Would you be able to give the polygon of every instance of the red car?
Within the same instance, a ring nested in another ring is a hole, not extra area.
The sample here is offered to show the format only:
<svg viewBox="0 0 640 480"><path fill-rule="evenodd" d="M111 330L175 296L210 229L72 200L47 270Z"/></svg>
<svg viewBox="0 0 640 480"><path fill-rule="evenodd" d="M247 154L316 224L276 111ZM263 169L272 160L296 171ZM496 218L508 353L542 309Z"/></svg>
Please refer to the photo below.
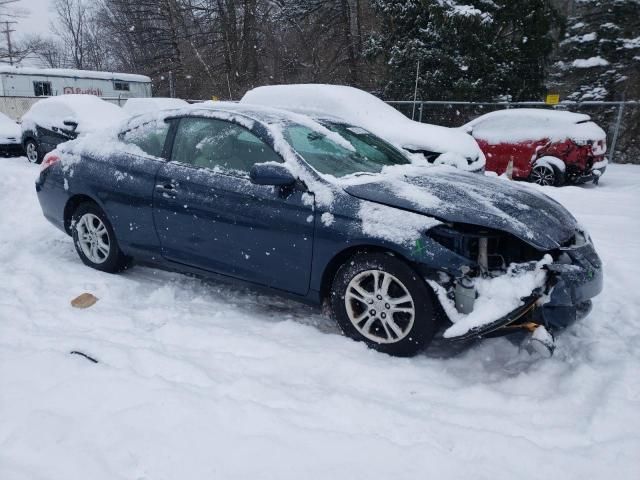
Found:
<svg viewBox="0 0 640 480"><path fill-rule="evenodd" d="M486 157L486 170L502 175L512 168L512 179L526 180L542 185L551 185L576 184L591 181L596 184L606 169L607 161L604 154L606 150L606 133L590 119L588 115L556 110L523 108L497 111L483 115L465 125L463 129L475 138Z"/></svg>

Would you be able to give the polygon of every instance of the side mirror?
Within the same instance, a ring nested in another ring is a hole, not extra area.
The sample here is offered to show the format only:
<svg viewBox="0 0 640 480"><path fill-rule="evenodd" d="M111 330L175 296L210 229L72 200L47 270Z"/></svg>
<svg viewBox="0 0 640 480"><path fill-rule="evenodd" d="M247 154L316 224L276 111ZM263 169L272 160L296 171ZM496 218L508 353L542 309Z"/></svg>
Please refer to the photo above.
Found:
<svg viewBox="0 0 640 480"><path fill-rule="evenodd" d="M296 182L296 178L291 173L284 165L270 162L268 163L256 164L251 168L249 176L252 183L259 185L282 186L288 186L292 185Z"/></svg>
<svg viewBox="0 0 640 480"><path fill-rule="evenodd" d="M62 123L72 131L75 131L78 125L78 123L73 120L69 119L65 119Z"/></svg>

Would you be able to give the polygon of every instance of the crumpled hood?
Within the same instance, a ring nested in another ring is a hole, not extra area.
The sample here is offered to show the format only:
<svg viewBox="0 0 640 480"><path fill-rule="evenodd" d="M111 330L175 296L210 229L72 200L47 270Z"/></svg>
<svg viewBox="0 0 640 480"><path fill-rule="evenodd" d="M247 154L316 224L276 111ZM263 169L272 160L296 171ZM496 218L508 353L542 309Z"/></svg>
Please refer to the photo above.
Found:
<svg viewBox="0 0 640 480"><path fill-rule="evenodd" d="M541 250L552 250L564 243L575 233L577 226L575 218L560 204L531 187L518 185L506 180L467 173L447 167L424 168L424 174L416 175L414 170L407 174L377 175L369 181L361 177L355 182L343 186L346 192L358 198L427 215L447 222L471 224L507 232Z"/></svg>

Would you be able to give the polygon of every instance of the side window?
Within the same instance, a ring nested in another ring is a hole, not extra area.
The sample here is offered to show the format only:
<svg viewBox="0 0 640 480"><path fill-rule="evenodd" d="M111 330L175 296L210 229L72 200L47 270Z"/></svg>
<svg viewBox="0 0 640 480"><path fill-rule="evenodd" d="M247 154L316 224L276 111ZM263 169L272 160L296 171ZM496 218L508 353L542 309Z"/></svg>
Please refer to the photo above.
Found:
<svg viewBox="0 0 640 480"><path fill-rule="evenodd" d="M149 155L161 158L163 149L169 128L169 124L163 121L153 121L142 124L124 132L120 136L120 140L126 143L138 146L141 150Z"/></svg>
<svg viewBox="0 0 640 480"><path fill-rule="evenodd" d="M115 81L113 82L114 90L119 91L128 91L130 90L129 83L127 82L119 81Z"/></svg>
<svg viewBox="0 0 640 480"><path fill-rule="evenodd" d="M37 96L52 96L51 82L38 81L34 81L33 83L34 89L34 95Z"/></svg>
<svg viewBox="0 0 640 480"><path fill-rule="evenodd" d="M183 163L205 168L220 169L230 173L247 174L254 164L272 161L277 162L282 162L281 157L274 152L270 147L248 130L241 126L233 123L221 120L193 117L181 118L177 129L171 159Z"/></svg>

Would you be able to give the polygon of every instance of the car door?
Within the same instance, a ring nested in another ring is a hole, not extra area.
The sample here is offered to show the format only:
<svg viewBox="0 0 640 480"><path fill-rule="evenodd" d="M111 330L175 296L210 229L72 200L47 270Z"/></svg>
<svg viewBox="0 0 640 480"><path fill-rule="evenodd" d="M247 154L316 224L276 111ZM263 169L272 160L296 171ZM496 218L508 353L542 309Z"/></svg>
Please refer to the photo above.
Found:
<svg viewBox="0 0 640 480"><path fill-rule="evenodd" d="M54 149L59 144L75 138L73 135L57 126L51 126L49 129L38 125L36 128L38 142L40 147L41 154L47 153Z"/></svg>
<svg viewBox="0 0 640 480"><path fill-rule="evenodd" d="M119 141L126 145L116 148L107 161L97 161L89 167L100 170L101 174L89 177L97 179L91 188L98 196L106 210L121 246L128 253L140 259L149 259L160 256L160 247L153 219L152 202L156 175L159 168L166 163L163 152L170 125L160 119L130 124L126 130L120 133Z"/></svg>
<svg viewBox="0 0 640 480"><path fill-rule="evenodd" d="M255 163L270 162L282 162L282 158L252 132L234 123L210 118L186 117L178 120L170 161L159 169L154 194L154 218L164 257L168 260L298 294L304 294L308 291L313 241L314 207L311 195L300 190L252 184L247 173Z"/></svg>
<svg viewBox="0 0 640 480"><path fill-rule="evenodd" d="M481 121L474 126L472 133L486 157L486 170L495 172L500 175L506 172L511 162L514 169L512 173L514 178L525 178L529 175L532 161L536 158L537 149L548 142L547 140L534 138L536 133L532 131L535 124L530 118L522 117L499 116Z"/></svg>

